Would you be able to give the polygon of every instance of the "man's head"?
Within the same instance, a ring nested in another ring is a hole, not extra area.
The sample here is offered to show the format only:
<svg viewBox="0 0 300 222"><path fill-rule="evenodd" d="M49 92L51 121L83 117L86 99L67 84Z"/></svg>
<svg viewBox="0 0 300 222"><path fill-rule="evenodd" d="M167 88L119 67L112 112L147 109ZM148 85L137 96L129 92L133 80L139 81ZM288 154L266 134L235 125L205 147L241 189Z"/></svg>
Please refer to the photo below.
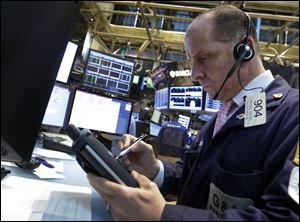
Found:
<svg viewBox="0 0 300 222"><path fill-rule="evenodd" d="M245 40L247 29L248 19L246 14L237 8L232 6L220 6L203 13L196 18L191 24L188 29L185 38L185 45L187 56L192 62L192 78L194 82L198 80L212 99L220 88L228 72L236 61L233 51L236 44L239 43L243 44ZM230 99L236 95L241 89L237 73L240 72L241 82L245 85L258 75L264 71L258 53L259 48L256 39L254 26L251 21L250 35L247 42L256 53L254 57L248 62L243 62L228 80L219 94L218 99L225 101Z"/></svg>
<svg viewBox="0 0 300 222"><path fill-rule="evenodd" d="M170 120L178 120L179 116L179 113L177 112L172 112L170 115Z"/></svg>

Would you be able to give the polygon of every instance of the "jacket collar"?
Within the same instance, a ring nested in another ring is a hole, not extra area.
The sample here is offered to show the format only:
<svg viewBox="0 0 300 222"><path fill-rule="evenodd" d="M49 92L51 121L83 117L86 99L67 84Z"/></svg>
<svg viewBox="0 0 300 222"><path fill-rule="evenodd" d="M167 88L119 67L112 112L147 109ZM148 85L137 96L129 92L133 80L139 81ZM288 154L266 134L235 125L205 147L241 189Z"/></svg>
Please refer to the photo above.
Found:
<svg viewBox="0 0 300 222"><path fill-rule="evenodd" d="M266 95L266 106L267 110L273 107L279 106L287 95L291 87L289 85L281 76L276 76L276 77L272 83L265 89ZM221 133L225 130L231 127L240 126L244 126L244 113L245 105L243 105L231 116L229 120L225 123L224 128L222 127L218 133L217 132L216 136ZM217 115L214 115L210 122L207 123L207 130L204 136L204 138L211 138L212 136L213 131Z"/></svg>

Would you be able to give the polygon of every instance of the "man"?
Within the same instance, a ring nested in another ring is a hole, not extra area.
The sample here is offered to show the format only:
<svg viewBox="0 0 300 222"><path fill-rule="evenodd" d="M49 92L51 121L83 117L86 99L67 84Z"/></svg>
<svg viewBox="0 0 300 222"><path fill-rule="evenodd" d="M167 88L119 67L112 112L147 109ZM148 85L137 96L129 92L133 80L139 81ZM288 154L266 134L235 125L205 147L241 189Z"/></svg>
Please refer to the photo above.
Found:
<svg viewBox="0 0 300 222"><path fill-rule="evenodd" d="M110 206L110 210L115 219L128 220L283 220L299 220L299 155L296 150L299 133L299 91L290 87L284 79L278 76L274 78L270 71L264 69L258 51L258 44L255 38L255 29L250 26L250 20L245 13L232 6L221 6L203 13L192 22L187 31L185 38L185 44L187 56L192 62L192 79L199 82L211 98L216 98L223 101L224 105L216 117L206 124L201 130L189 152L186 152L182 164L178 163L174 164L155 159L151 146L143 142L136 143L124 162L139 184L141 188L131 188L111 182L103 178L92 175L87 175L90 182ZM168 205L161 194L178 193L178 200L177 205ZM120 144L121 150L127 147L136 139L132 136L124 135Z"/></svg>
<svg viewBox="0 0 300 222"><path fill-rule="evenodd" d="M189 138L188 131L183 125L179 123L178 118L179 120L179 113L177 112L172 112L170 115L170 122L167 123L162 126L159 132L158 137L158 141L160 145L160 151L163 151L163 154L168 155L168 154L174 156L182 156L184 152L185 148L185 147L188 143Z"/></svg>

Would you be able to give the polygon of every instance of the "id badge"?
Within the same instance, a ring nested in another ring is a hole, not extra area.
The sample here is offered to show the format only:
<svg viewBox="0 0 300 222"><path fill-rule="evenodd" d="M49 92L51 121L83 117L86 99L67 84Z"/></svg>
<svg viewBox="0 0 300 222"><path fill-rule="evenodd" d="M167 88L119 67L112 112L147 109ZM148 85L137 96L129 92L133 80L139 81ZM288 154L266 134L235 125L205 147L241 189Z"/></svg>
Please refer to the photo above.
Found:
<svg viewBox="0 0 300 222"><path fill-rule="evenodd" d="M245 112L244 127L250 127L265 124L266 122L266 96L265 92L261 92L261 93L251 96L246 97L245 106Z"/></svg>

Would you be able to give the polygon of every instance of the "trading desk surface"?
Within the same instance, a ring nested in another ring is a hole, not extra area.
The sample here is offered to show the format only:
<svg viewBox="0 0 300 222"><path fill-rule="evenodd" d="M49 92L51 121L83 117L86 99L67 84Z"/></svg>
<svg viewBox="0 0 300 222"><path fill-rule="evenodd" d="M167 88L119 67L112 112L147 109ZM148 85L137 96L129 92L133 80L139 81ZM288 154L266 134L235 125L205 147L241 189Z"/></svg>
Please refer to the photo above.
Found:
<svg viewBox="0 0 300 222"><path fill-rule="evenodd" d="M5 199L2 191L8 186L5 184L5 180L9 181L9 177L24 180L32 181L36 184L52 183L64 185L70 185L75 187L82 187L87 190L91 190L91 194L89 193L87 198L90 203L88 203L91 208L91 213L90 217L92 221L97 220L97 221L106 220L113 220L112 216L106 209L106 205L99 194L93 189L86 178L86 174L81 168L78 164L76 160L62 160L63 164L64 172L61 174L66 178L54 179L40 179L37 175L33 174L32 170L11 166L6 166L4 167L12 172L4 178L1 182L1 221L3 220L2 215L4 215L6 210L15 210L5 208L5 204L8 200ZM48 218L44 216L41 220L49 220L49 216ZM68 220L67 217L60 218L59 220ZM34 187L27 189L33 192L35 188ZM62 197L66 197L64 201L68 200L66 195L62 195ZM36 200L27 200L33 202ZM56 219L52 217L53 220L57 220ZM71 197L74 199L75 197Z"/></svg>

